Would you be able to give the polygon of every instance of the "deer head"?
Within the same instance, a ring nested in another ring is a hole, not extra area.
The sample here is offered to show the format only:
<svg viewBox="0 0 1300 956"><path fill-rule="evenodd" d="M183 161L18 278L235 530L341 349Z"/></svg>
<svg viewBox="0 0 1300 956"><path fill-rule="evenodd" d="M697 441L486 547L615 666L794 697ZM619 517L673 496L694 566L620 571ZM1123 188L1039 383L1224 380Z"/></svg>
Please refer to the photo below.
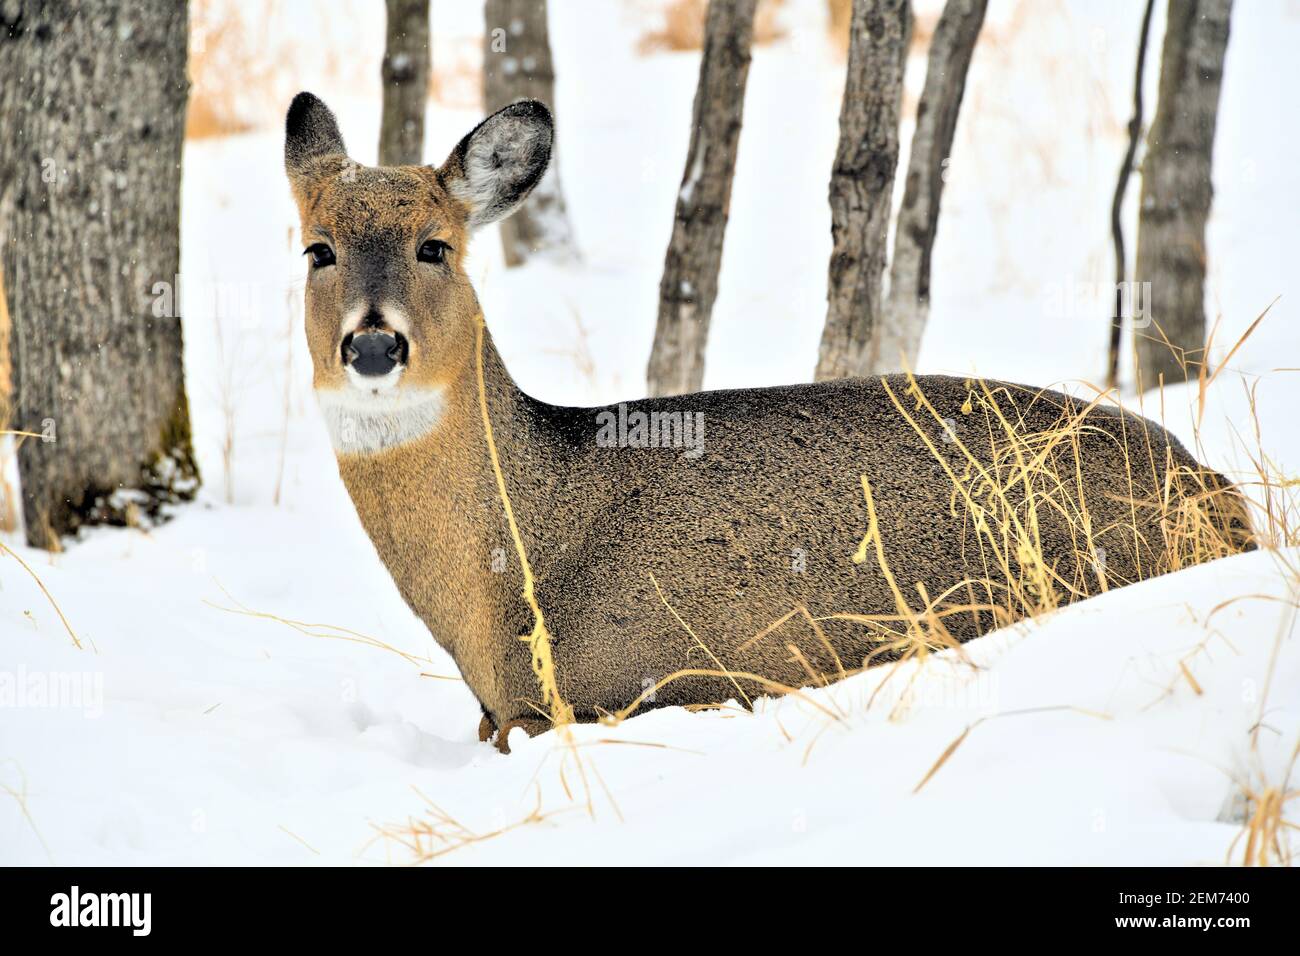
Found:
<svg viewBox="0 0 1300 956"><path fill-rule="evenodd" d="M552 151L553 121L545 105L533 100L517 101L487 118L464 137L441 166L364 167L348 158L334 115L320 99L305 91L294 98L286 117L285 166L299 211L308 267L305 291L306 330L314 370L313 381L340 453L363 453L397 445L436 422L443 392L470 366L479 312L477 298L463 266L467 243L476 229L507 216L524 201L545 171Z"/></svg>

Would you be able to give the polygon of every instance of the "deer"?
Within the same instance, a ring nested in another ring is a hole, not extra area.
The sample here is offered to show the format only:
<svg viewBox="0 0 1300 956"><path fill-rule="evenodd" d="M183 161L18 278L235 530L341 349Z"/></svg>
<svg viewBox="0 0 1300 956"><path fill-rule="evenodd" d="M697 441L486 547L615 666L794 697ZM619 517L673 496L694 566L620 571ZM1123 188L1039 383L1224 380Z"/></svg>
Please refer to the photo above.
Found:
<svg viewBox="0 0 1300 956"><path fill-rule="evenodd" d="M548 167L554 136L552 113L538 100L520 100L492 114L466 134L440 166L365 167L349 159L333 112L306 91L294 97L286 116L285 165L306 246L305 323L316 397L356 514L406 603L453 660L482 709L478 738L508 753L512 729L535 735L550 729L529 635L544 612L555 685L576 722L670 706L709 707L797 690L911 654L960 645L1006 622L989 568L1000 561L1009 587L1030 571L1071 600L1170 570L1171 488L1181 476L1196 475L1198 491L1178 502L1226 541L1225 553L1250 547L1249 516L1227 479L1202 467L1171 432L1139 415L1053 390L957 377L903 374L787 386L708 391L587 408L550 405L518 388L495 347L464 264L472 235L518 209ZM984 503L998 493L1009 503L999 519L1033 541L998 550ZM1033 475L1025 458L1059 465Z"/></svg>

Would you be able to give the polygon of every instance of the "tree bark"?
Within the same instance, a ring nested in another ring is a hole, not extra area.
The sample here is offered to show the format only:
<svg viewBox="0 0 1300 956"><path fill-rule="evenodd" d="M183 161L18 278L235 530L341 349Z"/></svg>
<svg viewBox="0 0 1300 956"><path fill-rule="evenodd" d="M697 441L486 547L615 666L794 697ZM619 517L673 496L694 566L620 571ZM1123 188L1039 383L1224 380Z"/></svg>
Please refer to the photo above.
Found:
<svg viewBox="0 0 1300 956"><path fill-rule="evenodd" d="M934 30L928 57L927 75L919 103L901 210L897 219L890 283L873 371L878 373L917 368L920 346L929 311L932 252L937 233L941 198L968 70L987 9L987 0L948 0Z"/></svg>
<svg viewBox="0 0 1300 956"><path fill-rule="evenodd" d="M43 435L21 441L18 458L27 541L55 549L61 536L89 523L124 523L159 514L163 504L193 497L198 483L183 376L181 327L177 304L181 159L187 97L187 6L167 0L132 4L62 0L3 0L0 4L0 108L6 127L0 142L0 223L5 287L11 326L14 427Z"/></svg>
<svg viewBox="0 0 1300 956"><path fill-rule="evenodd" d="M13 532L17 527L18 499L6 476L13 446L10 435L2 434L11 428L11 391L9 347L10 331L2 269L0 269L0 532Z"/></svg>
<svg viewBox="0 0 1300 956"><path fill-rule="evenodd" d="M7 297L4 290L3 261L0 257L0 450L5 440L4 432L10 429L11 417L11 400L12 392L10 351L10 324L7 308ZM0 476L0 494L4 491L3 476ZM0 469L4 464L4 457L0 453Z"/></svg>
<svg viewBox="0 0 1300 956"><path fill-rule="evenodd" d="M1106 387L1113 388L1118 384L1119 366L1127 288L1127 262L1123 230L1122 209L1141 134L1144 112L1143 86L1150 29L1155 0L1147 0L1140 30L1134 84L1134 110L1127 127L1129 140L1125 155L1120 168L1111 211L1112 238L1116 263L1116 283L1108 351Z"/></svg>
<svg viewBox="0 0 1300 956"><path fill-rule="evenodd" d="M487 0L485 5L484 94L486 111L491 113L521 98L539 99L555 113L555 76L548 31L547 0ZM553 149L550 166L521 208L499 225L507 267L519 266L538 253L563 261L574 261L579 257L562 192L557 150Z"/></svg>
<svg viewBox="0 0 1300 956"><path fill-rule="evenodd" d="M886 247L894 178L898 159L899 116L906 55L913 23L909 0L853 0L847 72L840 116L840 137L829 186L833 245L829 269L828 309L815 376L818 381L869 374L875 364L881 308L881 280L886 260Z"/></svg>
<svg viewBox="0 0 1300 956"><path fill-rule="evenodd" d="M1137 283L1150 283L1152 327L1136 330L1140 386L1148 388L1196 377L1202 362L1206 330L1203 295L1206 270L1205 231L1212 200L1212 155L1232 0L1170 0L1163 49L1158 101L1143 165L1135 276Z"/></svg>
<svg viewBox="0 0 1300 956"><path fill-rule="evenodd" d="M651 397L698 391L702 387L707 333L716 294L751 55L751 44L756 0L710 0L707 14L701 65L693 109L691 135L683 178L676 201L674 225L662 275L656 332L647 372L647 385Z"/></svg>
<svg viewBox="0 0 1300 956"><path fill-rule="evenodd" d="M381 68L383 91L379 157L380 165L418 165L423 160L425 106L428 99L430 56L429 0L386 0L386 46Z"/></svg>

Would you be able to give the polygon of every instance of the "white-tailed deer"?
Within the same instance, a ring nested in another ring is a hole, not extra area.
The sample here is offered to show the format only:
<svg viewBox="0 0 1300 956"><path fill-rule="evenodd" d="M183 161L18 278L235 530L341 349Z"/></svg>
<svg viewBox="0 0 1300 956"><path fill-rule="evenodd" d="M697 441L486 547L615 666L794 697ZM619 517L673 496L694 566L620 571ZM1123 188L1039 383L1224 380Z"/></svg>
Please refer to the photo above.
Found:
<svg viewBox="0 0 1300 956"><path fill-rule="evenodd" d="M455 660L484 711L482 738L519 724L531 733L546 729L527 636L535 625L487 439L485 404L501 473L550 631L557 687L579 721L629 707L714 703L806 684L936 644L974 638L1021 610L1118 586L1178 566L1174 550L1218 534L1224 553L1247 544L1244 510L1219 477L1206 471L1162 428L1140 417L1086 404L1056 392L944 377L905 377L701 393L594 408L555 407L520 392L493 347L462 262L471 233L517 208L546 169L553 135L551 115L541 103L522 101L493 114L467 135L441 167L362 168L348 159L334 117L320 100L304 92L288 111L285 158L307 245L306 322L317 393L356 512L406 601Z"/></svg>

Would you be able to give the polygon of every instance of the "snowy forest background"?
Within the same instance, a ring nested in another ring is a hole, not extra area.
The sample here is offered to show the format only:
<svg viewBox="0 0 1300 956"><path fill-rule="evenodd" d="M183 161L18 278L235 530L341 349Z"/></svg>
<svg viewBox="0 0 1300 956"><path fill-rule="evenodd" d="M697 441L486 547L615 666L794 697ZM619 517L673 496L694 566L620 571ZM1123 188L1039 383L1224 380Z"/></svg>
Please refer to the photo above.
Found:
<svg viewBox="0 0 1300 956"><path fill-rule="evenodd" d="M381 140L386 18L380 2L190 2L176 289L197 490L157 524L128 499L107 507L125 523L36 541L22 520L17 443L40 435L0 438L0 863L674 862L1289 864L1300 734L1300 659L1293 631L1300 581L1295 541L1297 353L1295 242L1300 134L1285 112L1300 90L1290 53L1300 41L1300 2L1281 0L1235 5L1218 108L1203 302L1213 337L1190 382L1140 394L1130 327L1119 354L1119 391L1227 475L1262 488L1272 547L1145 582L1004 630L969 645L977 670L941 656L739 712L657 711L619 726L574 729L595 776L575 795L552 736L517 741L509 759L477 741L478 706L379 564L344 492L311 391L302 313L303 258L282 161L284 107L303 88L330 102L356 160L375 163ZM991 2L974 47L944 181L919 371L990 377L1082 391L1105 380L1116 277L1110 209L1128 138L1143 2ZM508 265L511 238L493 228L476 238L469 270L497 345L521 388L554 404L597 405L645 395L665 264L686 166L706 4L684 0L551 1L547 12L566 229L558 250ZM706 389L811 381L826 329L832 210L827 201L845 85L848 2L765 0L758 7L724 246L702 369ZM421 86L424 162L439 162L485 111L484 50L494 4L432 0L429 74ZM890 199L896 221L940 0L916 0L900 89L899 165ZM31 176L55 192L99 171L92 156L68 149ZM1166 3L1154 2L1143 87L1148 125L1156 110ZM1134 262L1145 139L1120 213ZM19 189L13 172L0 181L0 200ZM0 97L8 141L14 105Z"/></svg>

